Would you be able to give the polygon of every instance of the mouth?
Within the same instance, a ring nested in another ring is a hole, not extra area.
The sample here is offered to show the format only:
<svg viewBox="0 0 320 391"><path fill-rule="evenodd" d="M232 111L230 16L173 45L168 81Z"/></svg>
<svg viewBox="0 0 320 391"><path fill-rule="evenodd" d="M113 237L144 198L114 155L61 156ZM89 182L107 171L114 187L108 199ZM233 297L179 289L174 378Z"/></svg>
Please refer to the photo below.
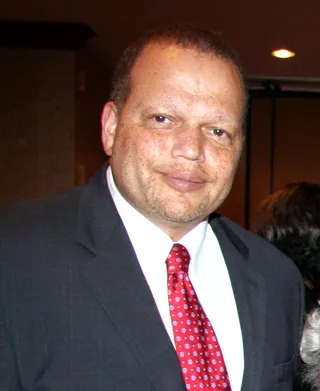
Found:
<svg viewBox="0 0 320 391"><path fill-rule="evenodd" d="M205 184L205 180L204 179L199 177L200 176L181 174L167 174L165 177L168 185L176 190L180 191L181 192L190 192L195 191L201 188Z"/></svg>

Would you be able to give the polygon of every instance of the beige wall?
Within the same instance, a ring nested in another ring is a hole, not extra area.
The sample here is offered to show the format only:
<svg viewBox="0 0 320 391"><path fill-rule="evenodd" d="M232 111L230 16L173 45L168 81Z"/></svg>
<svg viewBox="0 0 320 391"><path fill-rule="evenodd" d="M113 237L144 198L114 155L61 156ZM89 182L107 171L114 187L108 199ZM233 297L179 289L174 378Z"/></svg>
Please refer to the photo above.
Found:
<svg viewBox="0 0 320 391"><path fill-rule="evenodd" d="M100 115L103 104L106 100L109 87L109 74L98 61L85 49L78 52L63 50L0 49L0 207L26 200L40 197L63 191L77 184L85 183L99 169L106 159L101 147L100 138Z"/></svg>
<svg viewBox="0 0 320 391"><path fill-rule="evenodd" d="M83 184L99 170L106 160L101 144L100 137L100 121L101 113L104 103L107 101L110 82L110 73L102 65L99 60L92 55L88 50L84 49L76 53L76 107L75 114L75 178L76 184Z"/></svg>
<svg viewBox="0 0 320 391"><path fill-rule="evenodd" d="M74 69L75 65L73 53L68 51L13 49L0 48L0 177L1 188L0 197L0 206L53 193L69 188L74 182Z"/></svg>

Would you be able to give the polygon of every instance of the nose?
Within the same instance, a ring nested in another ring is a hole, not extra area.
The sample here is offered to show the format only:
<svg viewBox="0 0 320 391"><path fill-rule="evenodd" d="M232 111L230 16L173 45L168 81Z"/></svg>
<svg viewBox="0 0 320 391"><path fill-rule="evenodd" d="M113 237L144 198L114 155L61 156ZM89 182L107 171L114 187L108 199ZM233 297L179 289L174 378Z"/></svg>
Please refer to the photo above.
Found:
<svg viewBox="0 0 320 391"><path fill-rule="evenodd" d="M174 141L172 149L172 156L176 158L182 158L193 161L198 161L203 162L205 158L205 154L204 145L205 141L204 136L201 130L195 127L185 127L177 131L174 136Z"/></svg>

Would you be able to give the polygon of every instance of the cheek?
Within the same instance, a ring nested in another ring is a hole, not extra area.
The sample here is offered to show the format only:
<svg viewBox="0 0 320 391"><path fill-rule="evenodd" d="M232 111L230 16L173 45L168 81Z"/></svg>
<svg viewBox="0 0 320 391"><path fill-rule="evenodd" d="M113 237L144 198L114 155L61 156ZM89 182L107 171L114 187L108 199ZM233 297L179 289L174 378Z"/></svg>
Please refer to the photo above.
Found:
<svg viewBox="0 0 320 391"><path fill-rule="evenodd" d="M119 127L115 138L114 148L113 155L117 154L119 159L124 160L125 160L132 155L136 154L136 148L137 150L136 142L136 138L134 134L134 130L133 128L123 127Z"/></svg>
<svg viewBox="0 0 320 391"><path fill-rule="evenodd" d="M214 153L210 155L210 166L212 170L212 175L216 175L217 179L224 183L226 183L233 179L234 174L237 169L241 153L237 150L217 149Z"/></svg>
<svg viewBox="0 0 320 391"><path fill-rule="evenodd" d="M116 152L112 157L117 161L117 165L121 165L128 175L134 175L134 171L136 174L140 171L140 175L146 175L146 172L159 161L161 155L164 155L165 147L155 137L151 137L144 132L137 132L132 128L132 133L128 134L127 132L118 136Z"/></svg>
<svg viewBox="0 0 320 391"><path fill-rule="evenodd" d="M166 143L157 142L153 142L149 144L150 146L150 151L154 159L156 159L162 156L167 156L168 151L168 147L166 144Z"/></svg>
<svg viewBox="0 0 320 391"><path fill-rule="evenodd" d="M144 137L142 137L138 145L140 157L146 160L151 161L158 161L162 157L167 158L169 149L168 140L158 137L154 134L149 135L149 134L144 133Z"/></svg>

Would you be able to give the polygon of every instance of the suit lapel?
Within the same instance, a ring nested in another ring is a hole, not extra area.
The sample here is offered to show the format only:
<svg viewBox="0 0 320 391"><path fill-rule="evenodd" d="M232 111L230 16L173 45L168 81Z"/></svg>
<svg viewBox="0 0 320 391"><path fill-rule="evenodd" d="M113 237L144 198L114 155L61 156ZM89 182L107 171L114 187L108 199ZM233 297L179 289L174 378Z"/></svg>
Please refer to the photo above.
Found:
<svg viewBox="0 0 320 391"><path fill-rule="evenodd" d="M245 366L241 390L246 391L255 391L261 388L265 325L265 280L263 276L251 268L250 261L250 254L248 249L240 239L223 220L221 217L216 217L211 221L211 225L218 239L228 268L236 302L243 337L244 359Z"/></svg>
<svg viewBox="0 0 320 391"><path fill-rule="evenodd" d="M131 352L144 370L155 390L181 391L185 388L180 372L180 365L174 349L163 324L152 295L140 267L129 239L109 193L105 178L105 171L101 177L95 180L85 188L81 202L78 229L78 241L92 252L89 256L80 261L80 271L90 289L95 296L126 342Z"/></svg>

